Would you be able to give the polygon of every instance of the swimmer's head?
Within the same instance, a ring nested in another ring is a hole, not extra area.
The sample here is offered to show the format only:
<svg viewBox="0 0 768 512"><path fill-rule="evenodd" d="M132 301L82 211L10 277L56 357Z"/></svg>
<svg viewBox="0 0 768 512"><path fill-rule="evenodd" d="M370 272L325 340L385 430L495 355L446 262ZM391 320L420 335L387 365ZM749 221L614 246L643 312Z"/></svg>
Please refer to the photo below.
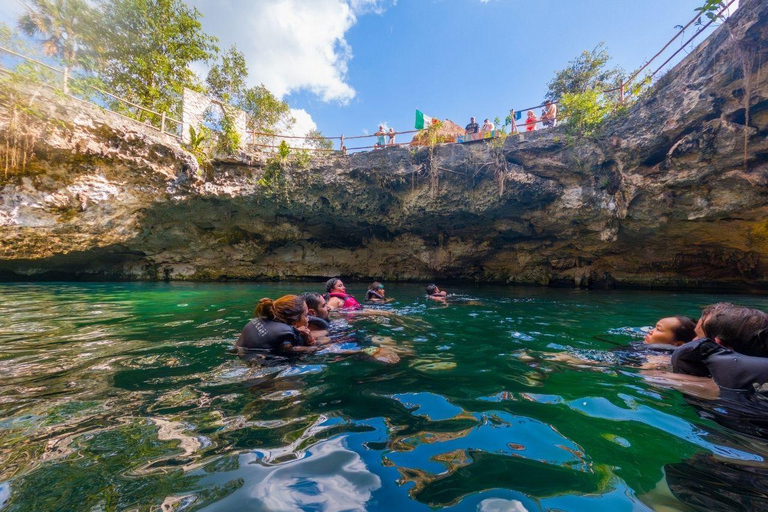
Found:
<svg viewBox="0 0 768 512"><path fill-rule="evenodd" d="M306 292L301 295L307 306L309 315L321 318L325 320L329 320L329 313L325 299L321 294L314 292Z"/></svg>
<svg viewBox="0 0 768 512"><path fill-rule="evenodd" d="M427 295L433 295L439 292L440 291L438 287L434 284L431 284L426 287L426 291Z"/></svg>
<svg viewBox="0 0 768 512"><path fill-rule="evenodd" d="M374 281L370 286L369 284L368 290L379 291L377 290L384 289L384 285L377 281Z"/></svg>
<svg viewBox="0 0 768 512"><path fill-rule="evenodd" d="M756 309L740 306L731 306L720 308L709 314L704 321L702 327L705 336L724 346L744 355L760 357L768 357L768 314Z"/></svg>
<svg viewBox="0 0 768 512"><path fill-rule="evenodd" d="M341 279L337 278L330 278L326 283L326 293L346 293L345 287Z"/></svg>
<svg viewBox="0 0 768 512"><path fill-rule="evenodd" d="M309 324L307 319L308 311L307 305L302 297L295 295L287 295L275 300L268 298L262 298L256 307L254 312L254 316L265 320L281 322L296 327L305 327Z"/></svg>
<svg viewBox="0 0 768 512"><path fill-rule="evenodd" d="M660 319L649 333L645 337L644 342L647 344L656 344L681 345L696 338L695 329L696 323L692 318L685 316L674 316Z"/></svg>
<svg viewBox="0 0 768 512"><path fill-rule="evenodd" d="M707 318L716 312L721 311L728 308L734 307L733 303L722 302L712 304L703 308L699 319L695 328L696 336L698 338L704 338L708 336L704 333L703 326Z"/></svg>

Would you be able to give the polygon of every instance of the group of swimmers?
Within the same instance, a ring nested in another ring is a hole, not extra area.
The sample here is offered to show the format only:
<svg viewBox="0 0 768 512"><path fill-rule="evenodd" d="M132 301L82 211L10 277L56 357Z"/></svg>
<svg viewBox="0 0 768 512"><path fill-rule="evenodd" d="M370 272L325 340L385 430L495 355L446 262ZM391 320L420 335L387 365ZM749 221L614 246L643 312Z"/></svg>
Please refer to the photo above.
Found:
<svg viewBox="0 0 768 512"><path fill-rule="evenodd" d="M282 354L315 352L333 341L327 335L330 324L330 314L333 310L351 313L362 311L364 307L352 295L347 293L344 283L340 278L332 278L327 281L325 294L307 292L300 295L286 295L275 300L262 297L255 309L253 318L243 329L235 345L236 350L241 351L257 350L262 351L267 350ZM381 282L375 281L368 288L364 301L375 304L388 303L385 287ZM447 294L432 283L426 290L429 299L445 302Z"/></svg>
<svg viewBox="0 0 768 512"><path fill-rule="evenodd" d="M652 330L645 335L644 342L646 347L656 352L666 352L671 354L671 366L674 373L711 378L722 390L755 391L768 382L768 313L755 309L723 302L710 305L704 308L698 321L684 315L660 319Z"/></svg>
<svg viewBox="0 0 768 512"><path fill-rule="evenodd" d="M686 316L661 318L644 337L644 346L655 353L669 353L673 372L701 377L711 377L721 389L752 390L768 382L768 314L759 310L729 303L717 303L704 308L698 321ZM336 311L353 313L363 311L363 306L347 291L341 278L332 278L327 281L324 294L309 292L298 295L287 295L275 300L268 298L261 299L255 309L253 319L244 327L236 344L236 349L253 350L268 350L280 353L302 353L315 352L333 341L328 336L330 313ZM389 301L383 283L376 281L367 288L365 301L374 304ZM447 293L431 283L426 289L426 297L437 302L446 302Z"/></svg>

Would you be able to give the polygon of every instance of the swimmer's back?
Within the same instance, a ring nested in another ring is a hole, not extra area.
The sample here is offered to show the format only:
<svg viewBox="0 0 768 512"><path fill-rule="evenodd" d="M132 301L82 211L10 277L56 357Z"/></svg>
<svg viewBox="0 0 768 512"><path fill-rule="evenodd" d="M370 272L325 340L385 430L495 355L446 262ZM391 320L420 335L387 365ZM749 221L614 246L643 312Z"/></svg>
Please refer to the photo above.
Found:
<svg viewBox="0 0 768 512"><path fill-rule="evenodd" d="M708 339L698 339L680 346L673 354L672 359L673 371L690 375L705 376L712 376L713 380L722 388L733 389L751 390L755 384L759 386L768 383L768 358L743 355L720 345Z"/></svg>
<svg viewBox="0 0 768 512"><path fill-rule="evenodd" d="M294 346L299 346L303 345L303 341L298 331L294 328L284 323L254 318L244 327L236 344L237 347L256 350L260 349L279 350L287 344Z"/></svg>

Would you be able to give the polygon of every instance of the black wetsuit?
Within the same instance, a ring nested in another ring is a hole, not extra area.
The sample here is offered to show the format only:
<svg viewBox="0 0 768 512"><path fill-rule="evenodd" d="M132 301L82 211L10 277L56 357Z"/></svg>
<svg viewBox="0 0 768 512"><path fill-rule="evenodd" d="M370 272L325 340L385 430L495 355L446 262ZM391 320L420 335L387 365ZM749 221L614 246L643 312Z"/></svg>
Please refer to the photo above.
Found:
<svg viewBox="0 0 768 512"><path fill-rule="evenodd" d="M262 350L285 351L289 350L291 346L301 346L305 345L304 341L297 329L284 323L254 318L244 327L236 343L236 348L242 348L254 350Z"/></svg>
<svg viewBox="0 0 768 512"><path fill-rule="evenodd" d="M768 383L768 358L743 355L726 348L707 338L703 338L689 342L676 349L672 356L673 372L706 377L711 376L717 385L723 388L738 390L753 390L755 385L759 386Z"/></svg>
<svg viewBox="0 0 768 512"><path fill-rule="evenodd" d="M319 317L313 316L308 316L308 320L309 326L319 330L329 330L330 326L329 322Z"/></svg>
<svg viewBox="0 0 768 512"><path fill-rule="evenodd" d="M385 298L384 296L380 295L377 291L373 290L368 290L366 293L365 301L380 300L384 300Z"/></svg>

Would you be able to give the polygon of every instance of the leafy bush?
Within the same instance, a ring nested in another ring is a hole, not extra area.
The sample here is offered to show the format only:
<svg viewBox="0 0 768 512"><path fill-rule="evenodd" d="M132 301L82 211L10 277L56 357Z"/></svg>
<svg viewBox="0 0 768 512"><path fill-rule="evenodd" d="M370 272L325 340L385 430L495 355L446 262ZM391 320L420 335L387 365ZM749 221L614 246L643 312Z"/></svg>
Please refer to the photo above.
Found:
<svg viewBox="0 0 768 512"><path fill-rule="evenodd" d="M240 147L241 141L241 137L236 129L233 114L226 108L224 114L221 118L220 123L220 133L217 142L216 152L226 154L236 154Z"/></svg>
<svg viewBox="0 0 768 512"><path fill-rule="evenodd" d="M567 125L567 129L570 133L578 135L588 135L593 133L608 115L614 110L599 91L595 90L590 90L580 93L564 93L560 99L560 105L562 116L568 118Z"/></svg>

